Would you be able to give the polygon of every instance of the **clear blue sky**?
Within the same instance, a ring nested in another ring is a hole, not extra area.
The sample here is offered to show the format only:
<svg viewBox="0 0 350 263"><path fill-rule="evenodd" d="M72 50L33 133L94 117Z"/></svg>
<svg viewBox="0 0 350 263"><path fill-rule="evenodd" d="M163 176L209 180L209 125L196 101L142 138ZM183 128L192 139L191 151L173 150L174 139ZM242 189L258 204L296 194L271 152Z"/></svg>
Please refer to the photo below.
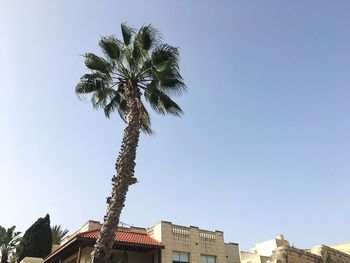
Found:
<svg viewBox="0 0 350 263"><path fill-rule="evenodd" d="M186 225L196 225L202 228L224 230L226 241L238 242L245 249L281 233L295 245L301 247L350 241L349 217L350 149L350 0L306 0L174 1L67 1L1 1L0 16L0 74L1 80L0 127L0 224L7 227L15 225L23 232L39 217L49 213L53 224L60 224L73 232L87 219L101 220L106 210L105 197L110 193L110 179L114 172L114 163L119 149L123 124L117 117L107 120L102 112L94 111L88 102L80 102L74 93L74 87L85 70L81 54L92 51L100 54L98 42L101 35L120 34L120 22L127 21L135 27L151 23L160 29L166 42L181 48L181 71L190 90L178 100L186 113L182 119L152 115L155 136L142 136L138 151L136 173L140 183L130 189L122 216L122 222L148 227L160 219Z"/></svg>

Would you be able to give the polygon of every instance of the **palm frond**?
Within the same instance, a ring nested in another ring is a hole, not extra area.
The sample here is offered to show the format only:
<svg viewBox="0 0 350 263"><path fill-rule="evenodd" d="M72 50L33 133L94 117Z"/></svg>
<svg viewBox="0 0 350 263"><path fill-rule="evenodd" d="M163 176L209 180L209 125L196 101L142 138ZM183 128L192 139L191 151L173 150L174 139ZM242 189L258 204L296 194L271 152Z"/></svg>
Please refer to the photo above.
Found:
<svg viewBox="0 0 350 263"><path fill-rule="evenodd" d="M91 94L91 103L95 109L103 108L112 100L115 95L116 91L113 89L113 85L109 85L109 80L105 81L105 76L100 73L95 73L91 74L86 74L82 76L79 83L77 84L75 92L80 99L89 94Z"/></svg>
<svg viewBox="0 0 350 263"><path fill-rule="evenodd" d="M162 91L169 95L179 95L183 93L187 88L184 82L182 77L178 71L177 69L173 68L168 70L167 70L160 73L157 73L158 79L158 88Z"/></svg>
<svg viewBox="0 0 350 263"><path fill-rule="evenodd" d="M119 40L113 36L108 36L106 37L102 37L99 43L99 45L103 51L106 56L112 60L117 60L120 58L121 52L121 44Z"/></svg>
<svg viewBox="0 0 350 263"><path fill-rule="evenodd" d="M133 72L136 73L137 69L138 71L139 65L144 61L142 61L145 54L143 50L134 42L132 50L132 55L130 59L129 60L129 64Z"/></svg>
<svg viewBox="0 0 350 263"><path fill-rule="evenodd" d="M111 100L116 96L116 92L114 89L110 88L103 88L94 92L91 98L91 102L94 108L96 109L100 109L100 108L104 109L107 104L109 104L110 100Z"/></svg>
<svg viewBox="0 0 350 263"><path fill-rule="evenodd" d="M141 122L141 128L142 132L143 132L149 135L153 134L153 131L151 127L151 124L147 124L149 123L143 121L142 119Z"/></svg>
<svg viewBox="0 0 350 263"><path fill-rule="evenodd" d="M168 69L170 66L171 68L171 61L167 60L167 61L160 62L159 64L155 64L154 67L154 68L157 72L161 73Z"/></svg>
<svg viewBox="0 0 350 263"><path fill-rule="evenodd" d="M125 64L124 65L124 69L125 67L128 72L129 70L129 76L133 75L131 74L131 70L134 68L135 68L133 61L133 49L129 47L125 47L123 50Z"/></svg>
<svg viewBox="0 0 350 263"><path fill-rule="evenodd" d="M100 74L101 73L95 73L91 74L86 74L81 77L80 80L75 89L75 91L77 95L81 100L83 96L84 95L98 91L106 88L107 86L106 82L109 82L105 80L105 76Z"/></svg>
<svg viewBox="0 0 350 263"><path fill-rule="evenodd" d="M169 45L163 44L156 47L152 52L151 59L148 63L148 65L150 64L154 67L147 72L148 76L157 81L157 87L162 91L168 95L179 95L186 90L186 86L180 73L179 72L179 53L178 49Z"/></svg>
<svg viewBox="0 0 350 263"><path fill-rule="evenodd" d="M122 36L124 41L124 45L127 46L130 44L132 36L134 32L134 31L131 27L126 24L128 23L122 23L121 26Z"/></svg>
<svg viewBox="0 0 350 263"><path fill-rule="evenodd" d="M126 121L125 116L126 108L127 104L126 101L120 93L121 92L116 91L113 98L109 101L109 103L105 105L104 110L105 116L109 119L112 113L117 111L119 115L125 123Z"/></svg>
<svg viewBox="0 0 350 263"><path fill-rule="evenodd" d="M81 80L83 79L87 81L93 81L97 79L103 80L106 83L108 83L112 81L111 75L103 73L96 71L96 72L84 74L81 78Z"/></svg>
<svg viewBox="0 0 350 263"><path fill-rule="evenodd" d="M153 25L147 25L149 26L144 26L140 28L135 37L135 43L142 49L146 51L150 51L149 50L157 45L161 39L161 36L157 29L152 26Z"/></svg>
<svg viewBox="0 0 350 263"><path fill-rule="evenodd" d="M141 128L142 131L150 135L150 134L154 133L153 132L151 128L151 123L149 114L147 110L141 100L137 100L137 106L139 111Z"/></svg>
<svg viewBox="0 0 350 263"><path fill-rule="evenodd" d="M175 116L181 116L183 113L182 109L168 96L163 92L158 89L157 88L154 83L152 83L145 88L144 96L154 110L159 113L164 115L169 114Z"/></svg>
<svg viewBox="0 0 350 263"><path fill-rule="evenodd" d="M92 53L87 53L84 55L85 59L85 63L86 67L92 70L96 70L102 73L108 74L111 70L111 65L104 59Z"/></svg>
<svg viewBox="0 0 350 263"><path fill-rule="evenodd" d="M143 26L136 34L133 43L132 57L133 59L133 70L137 69L141 68L143 63L149 58L149 53L150 49L154 47L158 42L160 38L159 34L156 29L150 25L148 26Z"/></svg>
<svg viewBox="0 0 350 263"><path fill-rule="evenodd" d="M153 65L157 65L163 62L167 61L172 62L168 65L178 68L179 57L179 53L178 48L172 46L167 44L161 44L156 47L153 51L151 56Z"/></svg>
<svg viewBox="0 0 350 263"><path fill-rule="evenodd" d="M15 232L16 225L6 229L1 226L0 227L0 245L2 245L2 250L5 252L9 252L15 249L16 245L17 246L21 239L21 235L20 237L21 232Z"/></svg>
<svg viewBox="0 0 350 263"><path fill-rule="evenodd" d="M54 244L58 244L58 246L65 237L68 233L69 231L66 229L61 228L61 225L53 225L55 226L51 227L52 237L52 243Z"/></svg>

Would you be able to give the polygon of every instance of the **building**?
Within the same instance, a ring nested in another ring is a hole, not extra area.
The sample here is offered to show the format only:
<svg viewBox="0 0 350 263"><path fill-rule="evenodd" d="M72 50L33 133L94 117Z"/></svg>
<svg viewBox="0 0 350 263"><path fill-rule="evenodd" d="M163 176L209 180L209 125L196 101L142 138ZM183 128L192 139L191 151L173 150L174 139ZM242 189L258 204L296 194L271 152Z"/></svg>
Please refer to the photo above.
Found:
<svg viewBox="0 0 350 263"><path fill-rule="evenodd" d="M270 261L270 257L260 255L256 253L247 252L243 251L240 252L240 257L241 263L266 263L269 259Z"/></svg>
<svg viewBox="0 0 350 263"><path fill-rule="evenodd" d="M269 240L259 243L258 243L252 248L250 252L245 251L241 251L240 253L241 261L243 263L265 263L270 260L270 258L274 250L279 247L284 246L289 246L289 242L285 240L284 241L284 236L280 235L275 238L276 239Z"/></svg>
<svg viewBox="0 0 350 263"><path fill-rule="evenodd" d="M338 246L331 247L324 245L315 246L309 249L300 249L290 245L290 243L281 235L274 239L266 241L256 244L254 248L251 249L251 252L240 252L241 260L242 263L323 263L330 259L334 263L350 263L350 255L340 250L336 249ZM344 250L347 248L343 245Z"/></svg>
<svg viewBox="0 0 350 263"><path fill-rule="evenodd" d="M161 221L147 230L149 235L161 243L165 246L161 253L161 262L165 263L171 263L169 262L178 263L196 262L205 263L240 263L239 248L237 243L224 243L224 233L221 231L211 231L200 229L195 226L189 226L189 227L172 224L171 222Z"/></svg>
<svg viewBox="0 0 350 263"><path fill-rule="evenodd" d="M342 244L338 244L333 246L330 246L335 249L343 252L347 254L350 254L350 243L340 243Z"/></svg>
<svg viewBox="0 0 350 263"><path fill-rule="evenodd" d="M160 263L161 250L164 248L164 245L156 240L149 236L144 228L130 227L128 228L120 228L117 232L115 238L112 255L109 262L112 263L119 263L123 262L130 263ZM61 245L53 250L51 254L44 259L44 263L89 263L91 252L99 234L99 230L101 226L97 221L88 221L75 233L63 241Z"/></svg>
<svg viewBox="0 0 350 263"><path fill-rule="evenodd" d="M109 263L160 263L164 262L169 263L185 263L189 262L214 263L240 263L238 243L224 243L224 236L222 231L211 231L205 230L192 226L188 227L176 225L165 221L161 221L151 228L132 227L120 227L116 233L112 256ZM99 234L101 223L94 221L88 221L77 231L63 241L60 246L54 247L52 253L44 259L44 263L88 263L95 243Z"/></svg>

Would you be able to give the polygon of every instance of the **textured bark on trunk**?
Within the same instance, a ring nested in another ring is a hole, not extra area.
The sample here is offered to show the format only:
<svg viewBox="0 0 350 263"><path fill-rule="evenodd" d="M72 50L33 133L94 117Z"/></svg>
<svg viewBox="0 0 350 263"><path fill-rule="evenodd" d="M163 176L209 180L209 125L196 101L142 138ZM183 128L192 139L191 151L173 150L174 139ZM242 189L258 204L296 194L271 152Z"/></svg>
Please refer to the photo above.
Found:
<svg viewBox="0 0 350 263"><path fill-rule="evenodd" d="M135 161L140 132L140 119L138 106L138 102L140 99L140 93L136 86L130 81L126 87L124 95L127 101L127 107L126 120L127 124L124 130L122 142L118 157L115 166L117 175L112 177L112 194L109 199L107 213L103 224L100 231L100 235L96 243L93 251L91 255L90 263L106 263L110 255L110 253L114 243L115 233L117 231L121 212L125 202L126 196L129 186L137 182L136 178L134 176Z"/></svg>

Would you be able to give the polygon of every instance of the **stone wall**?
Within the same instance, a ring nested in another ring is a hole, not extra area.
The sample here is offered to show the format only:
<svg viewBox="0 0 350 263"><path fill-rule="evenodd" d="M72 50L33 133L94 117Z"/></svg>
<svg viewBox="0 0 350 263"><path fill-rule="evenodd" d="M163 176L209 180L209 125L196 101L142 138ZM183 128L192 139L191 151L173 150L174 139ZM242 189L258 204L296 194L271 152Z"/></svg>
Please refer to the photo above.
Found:
<svg viewBox="0 0 350 263"><path fill-rule="evenodd" d="M287 246L278 247L272 254L270 262L273 263L324 263L326 260L328 255L330 255L333 262L336 263L350 263L350 255L347 254L333 248L324 245L320 245L307 250L298 249L293 247Z"/></svg>
<svg viewBox="0 0 350 263"><path fill-rule="evenodd" d="M323 263L323 259L319 256L311 253L304 250L288 246L281 246L283 247L279 247L273 251L270 262L273 263Z"/></svg>
<svg viewBox="0 0 350 263"><path fill-rule="evenodd" d="M308 250L310 252L314 254L318 255L323 258L324 262L329 254L330 255L333 262L336 263L350 263L350 255L341 251L335 249L324 245L319 245L321 246L316 246Z"/></svg>
<svg viewBox="0 0 350 263"><path fill-rule="evenodd" d="M254 248L252 248L251 253L247 252L241 252L241 263L263 263L261 260L261 255L270 257L267 263L325 263L328 255L329 255L334 263L350 263L350 255L334 248L324 245L316 246L310 249L300 249L290 246L289 242L281 235L274 238L276 239L266 241L256 244ZM339 247L346 251L350 251L350 243L344 243L334 247Z"/></svg>
<svg viewBox="0 0 350 263"><path fill-rule="evenodd" d="M338 250L347 254L350 254L350 243L341 243L343 244L339 244L337 245L331 246L332 248Z"/></svg>
<svg viewBox="0 0 350 263"><path fill-rule="evenodd" d="M187 227L173 224L171 222L161 221L153 227L148 230L148 234L155 239L163 243L165 246L161 253L161 263L172 263L172 256L173 252L181 252L188 253L190 258L189 261L199 263L201 255L208 255L216 257L216 263L240 263L239 251L238 244L232 243L225 244L223 232L219 231L209 231L200 229L194 226Z"/></svg>

